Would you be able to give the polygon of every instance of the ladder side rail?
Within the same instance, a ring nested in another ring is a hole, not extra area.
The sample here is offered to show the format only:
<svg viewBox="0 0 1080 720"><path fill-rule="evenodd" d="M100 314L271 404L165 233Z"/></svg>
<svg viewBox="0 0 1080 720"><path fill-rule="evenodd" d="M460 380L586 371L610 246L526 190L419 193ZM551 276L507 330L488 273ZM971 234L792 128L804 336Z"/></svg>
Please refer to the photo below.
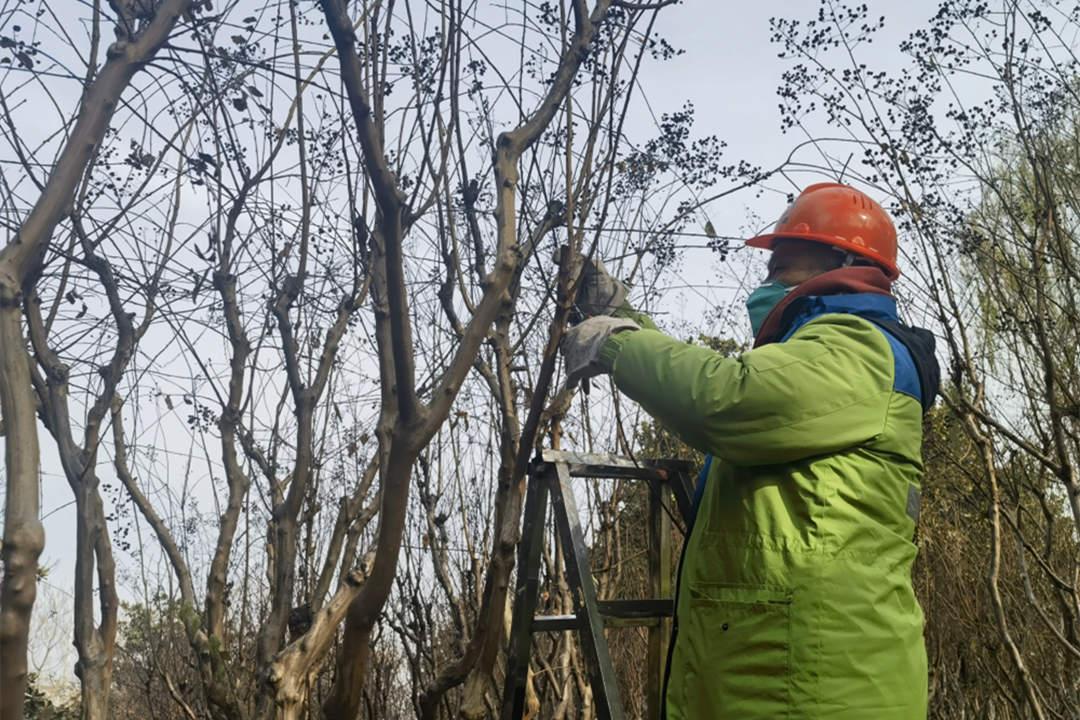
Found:
<svg viewBox="0 0 1080 720"><path fill-rule="evenodd" d="M674 612L672 573L672 543L671 498L676 484L680 483L683 473L678 473L670 483L650 482L647 525L648 565L650 581L650 592L655 604L662 604L667 612L658 614L658 622L648 630L648 647L646 689L646 717L652 720L659 720L663 715L662 710L665 699L662 695Z"/></svg>
<svg viewBox="0 0 1080 720"><path fill-rule="evenodd" d="M595 586L590 569L589 555L574 496L569 469L564 463L557 463L551 489L556 525L562 540L567 572L572 591L581 604L577 611L582 621L580 628L580 640L590 670L592 690L600 720L624 720L624 713L615 673L604 632L604 623L598 606Z"/></svg>
<svg viewBox="0 0 1080 720"><path fill-rule="evenodd" d="M505 680L501 716L502 720L517 720L524 715L532 640L533 620L538 603L540 564L543 545L550 483L551 465L543 465L530 470L526 495L522 533L518 547L517 571L507 672Z"/></svg>
<svg viewBox="0 0 1080 720"><path fill-rule="evenodd" d="M693 499L695 489L696 477L690 473L685 471L673 473L669 480L670 488L674 496L679 513L683 520L684 526L688 530L694 514Z"/></svg>

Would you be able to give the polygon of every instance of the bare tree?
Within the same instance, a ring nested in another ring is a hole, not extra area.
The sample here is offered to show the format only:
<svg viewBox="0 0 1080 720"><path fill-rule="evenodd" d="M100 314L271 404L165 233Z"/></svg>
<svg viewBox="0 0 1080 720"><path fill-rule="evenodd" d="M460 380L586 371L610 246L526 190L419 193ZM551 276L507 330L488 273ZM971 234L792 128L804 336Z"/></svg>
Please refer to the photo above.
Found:
<svg viewBox="0 0 1080 720"><path fill-rule="evenodd" d="M124 655L120 715L163 703L170 714L213 718L302 717L321 703L329 717L378 716L393 711L483 716L495 710L525 469L538 444L560 442L573 393L558 390L557 344L573 309L582 255L626 256L624 276L641 277L674 258L675 233L699 207L715 172L745 186L736 169L720 167L718 140L691 141L692 109L662 114L660 137L636 147L624 132L642 62L675 53L652 35L658 7L579 2L514 9L500 18L455 0L428 6L388 2L281 5L253 0L197 12L152 65L137 100L122 107L129 132L108 131L75 193L69 220L23 306L37 413L60 447L80 523L78 592L101 605L81 604L78 637L85 704L104 707L118 623L115 564L131 559L140 576L128 631L161 634L131 651L162 657L141 671ZM561 642L547 661L566 660L558 678L560 713L572 715L591 692L574 644ZM126 140L139 178L113 209L100 201ZM112 467L124 494L110 497L109 477L97 467L99 444L109 433Z"/></svg>
<svg viewBox="0 0 1080 720"><path fill-rule="evenodd" d="M610 3L600 2L591 12L582 2L574 5L575 30L573 38L564 46L556 76L537 110L515 129L502 134L497 142L494 165L496 196L497 247L494 252L494 267L443 375L434 382L430 402L422 403L417 393L408 301L401 254L404 234L415 219L416 209L408 205L387 162L378 117L370 102L353 26L342 3L329 2L324 5L328 26L333 35L377 210L373 241L375 301L384 305L375 315L383 397L379 423L381 506L377 551L369 578L356 585L345 616L345 631L334 688L325 706L327 717L354 717L360 706L360 692L367 666L369 636L392 588L403 531L411 474L416 458L448 415L453 402L497 314L521 257L517 244L516 207L517 164L522 153L532 145L551 122L569 90L598 25L604 21ZM326 636L327 626L334 629L339 618L327 614L314 621L310 637ZM325 652L328 643L322 641L317 651Z"/></svg>
<svg viewBox="0 0 1080 720"><path fill-rule="evenodd" d="M169 36L176 22L191 4L183 0L167 0L148 17L138 17L128 9L117 18L118 39L106 51L107 61L85 90L77 119L29 214L18 222L14 237L0 252L0 388L5 426L7 499L5 509L4 582L0 600L0 664L3 668L4 701L0 702L0 715L6 719L22 717L22 696L26 681L26 643L35 590L36 563L45 539L38 516L38 445L31 370L22 329L20 308L30 299L55 227L70 214L76 190L105 134L113 112L133 75L151 59ZM105 577L101 626L92 652L95 656L83 669L96 677L99 691L107 693L108 671L115 634L115 601L111 594L111 562L101 527L85 527L85 536ZM108 694L92 707L92 717L104 717ZM82 612L93 597L88 593L82 597ZM83 572L92 573L92 568L83 564Z"/></svg>

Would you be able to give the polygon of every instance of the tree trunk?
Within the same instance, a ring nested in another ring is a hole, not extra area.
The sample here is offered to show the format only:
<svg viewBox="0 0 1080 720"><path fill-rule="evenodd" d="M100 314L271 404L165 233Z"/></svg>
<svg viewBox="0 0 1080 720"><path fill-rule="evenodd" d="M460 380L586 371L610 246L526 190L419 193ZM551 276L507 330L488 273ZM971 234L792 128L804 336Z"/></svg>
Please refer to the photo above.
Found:
<svg viewBox="0 0 1080 720"><path fill-rule="evenodd" d="M36 594L37 561L44 546L44 531L40 520L38 471L39 457L35 404L22 332L19 282L0 267L0 409L5 429L5 451L6 491L2 554L4 573L0 594L0 700L0 720L21 720L27 680L27 648L32 610Z"/></svg>
<svg viewBox="0 0 1080 720"><path fill-rule="evenodd" d="M546 130L565 100L599 26L607 15L612 0L598 0L590 16L585 0L573 3L575 33L565 47L549 90L536 110L514 129L499 135L495 146L496 226L497 247L491 272L483 279L484 292L442 376L433 386L430 403L422 407L417 397L408 294L402 268L402 245L411 214L387 160L382 143L381 114L372 111L364 85L364 75L356 49L356 37L344 3L327 0L323 5L328 27L335 43L345 86L379 213L377 244L381 246L386 308L385 329L377 334L383 387L382 418L394 417L392 439L381 479L382 501L376 558L371 576L354 599L347 615L335 682L323 709L328 720L354 720L358 712L370 654L370 635L392 588L405 520L412 468L416 459L449 414L463 380L473 366L481 346L508 299L507 292L521 260L522 251L518 243L516 205L520 158ZM390 435L380 436L380 448L385 448Z"/></svg>
<svg viewBox="0 0 1080 720"><path fill-rule="evenodd" d="M27 678L27 638L36 588L37 561L44 544L44 533L39 518L39 453L36 412L29 361L22 332L21 311L25 291L32 288L56 225L71 212L73 195L105 133L119 99L133 77L167 39L179 17L190 10L191 0L166 0L157 4L153 19L132 36L125 34L109 49L107 62L85 91L78 117L41 193L12 242L0 250L0 407L6 427L5 449L6 489L3 584L0 596L0 720L17 720L23 717L22 707Z"/></svg>
<svg viewBox="0 0 1080 720"><path fill-rule="evenodd" d="M115 571L101 497L97 490L98 482L96 474L88 469L78 486L73 486L76 497L77 525L74 627L75 631L75 644L78 654L76 674L81 680L82 720L108 720L108 713L117 625L118 600L115 588ZM101 621L95 627L95 589Z"/></svg>
<svg viewBox="0 0 1080 720"><path fill-rule="evenodd" d="M408 504L408 493L412 470L418 451L406 450L406 443L403 439L396 439L381 482L383 489L378 536L378 548L371 574L348 607L342 644L338 652L337 674L330 694L323 707L326 720L354 720L357 715L370 658L370 635L393 586Z"/></svg>

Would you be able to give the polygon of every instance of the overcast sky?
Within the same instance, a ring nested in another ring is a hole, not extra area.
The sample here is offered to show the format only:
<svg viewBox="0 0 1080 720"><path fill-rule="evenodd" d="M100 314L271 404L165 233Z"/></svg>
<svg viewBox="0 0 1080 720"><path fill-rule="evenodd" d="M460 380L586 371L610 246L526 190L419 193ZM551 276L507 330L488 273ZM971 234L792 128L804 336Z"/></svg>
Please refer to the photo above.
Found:
<svg viewBox="0 0 1080 720"><path fill-rule="evenodd" d="M776 90L790 61L777 58L780 47L770 41L770 17L814 18L820 5L814 0L761 0L757 2L730 3L704 0L690 0L663 12L657 25L659 34L685 53L669 61L648 63L643 67L641 85L656 115L692 102L696 109L698 135L715 134L728 144L728 160L744 159L763 167L772 167L784 160L803 136L781 133ZM756 277L717 265L716 257L707 249L688 249L672 285L688 285L684 301L666 309L670 320L695 317L695 298L705 285L712 306L727 304L732 308L728 320L718 319L710 332L736 335L746 331L741 302ZM913 0L906 2L869 0L870 17L886 16L886 26L872 46L864 46L865 62L877 69L898 69L905 61L898 49L899 42L936 13L937 0ZM746 192L715 202L707 208L707 214L719 235L741 235L771 225L786 205L785 195L798 188L778 178L763 195ZM647 137L652 117L633 117L630 122L641 126L630 130L636 137ZM807 174L792 176L801 187L823 178ZM757 222L747 222L753 214Z"/></svg>
<svg viewBox="0 0 1080 720"><path fill-rule="evenodd" d="M776 91L783 71L791 62L777 58L780 47L770 42L769 19L775 17L812 18L819 5L813 0L760 0L756 2L728 3L703 0L692 0L661 14L660 32L686 53L670 61L645 65L642 84L657 111L680 106L687 99L697 107L698 129L703 134L714 133L728 142L731 157L743 157L765 167L783 160L799 137L780 133ZM937 0L915 0L907 2L872 0L868 4L871 17L886 15L886 26L879 41L865 48L868 64L879 69L897 68L902 62L897 43L936 12ZM742 208L753 199L740 197L730 201L722 201L711 208L718 233L733 235L744 218ZM760 210L774 209L776 202L761 203ZM794 188L775 185L788 193Z"/></svg>

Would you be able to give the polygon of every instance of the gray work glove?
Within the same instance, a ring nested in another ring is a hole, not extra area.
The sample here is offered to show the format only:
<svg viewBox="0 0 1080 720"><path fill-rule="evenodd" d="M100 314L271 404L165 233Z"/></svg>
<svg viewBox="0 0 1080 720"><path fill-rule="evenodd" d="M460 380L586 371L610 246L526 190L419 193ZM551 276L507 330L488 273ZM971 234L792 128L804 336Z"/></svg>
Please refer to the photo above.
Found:
<svg viewBox="0 0 1080 720"><path fill-rule="evenodd" d="M600 259L585 259L581 281L576 301L577 308L587 317L612 315L624 305L628 295L627 287L607 271Z"/></svg>
<svg viewBox="0 0 1080 720"><path fill-rule="evenodd" d="M567 378L566 383L568 387L574 387L578 382L606 372L599 361L601 348L612 334L620 331L640 329L639 325L631 320L604 316L597 316L586 320L574 327L567 330L560 343L560 349L565 359Z"/></svg>

